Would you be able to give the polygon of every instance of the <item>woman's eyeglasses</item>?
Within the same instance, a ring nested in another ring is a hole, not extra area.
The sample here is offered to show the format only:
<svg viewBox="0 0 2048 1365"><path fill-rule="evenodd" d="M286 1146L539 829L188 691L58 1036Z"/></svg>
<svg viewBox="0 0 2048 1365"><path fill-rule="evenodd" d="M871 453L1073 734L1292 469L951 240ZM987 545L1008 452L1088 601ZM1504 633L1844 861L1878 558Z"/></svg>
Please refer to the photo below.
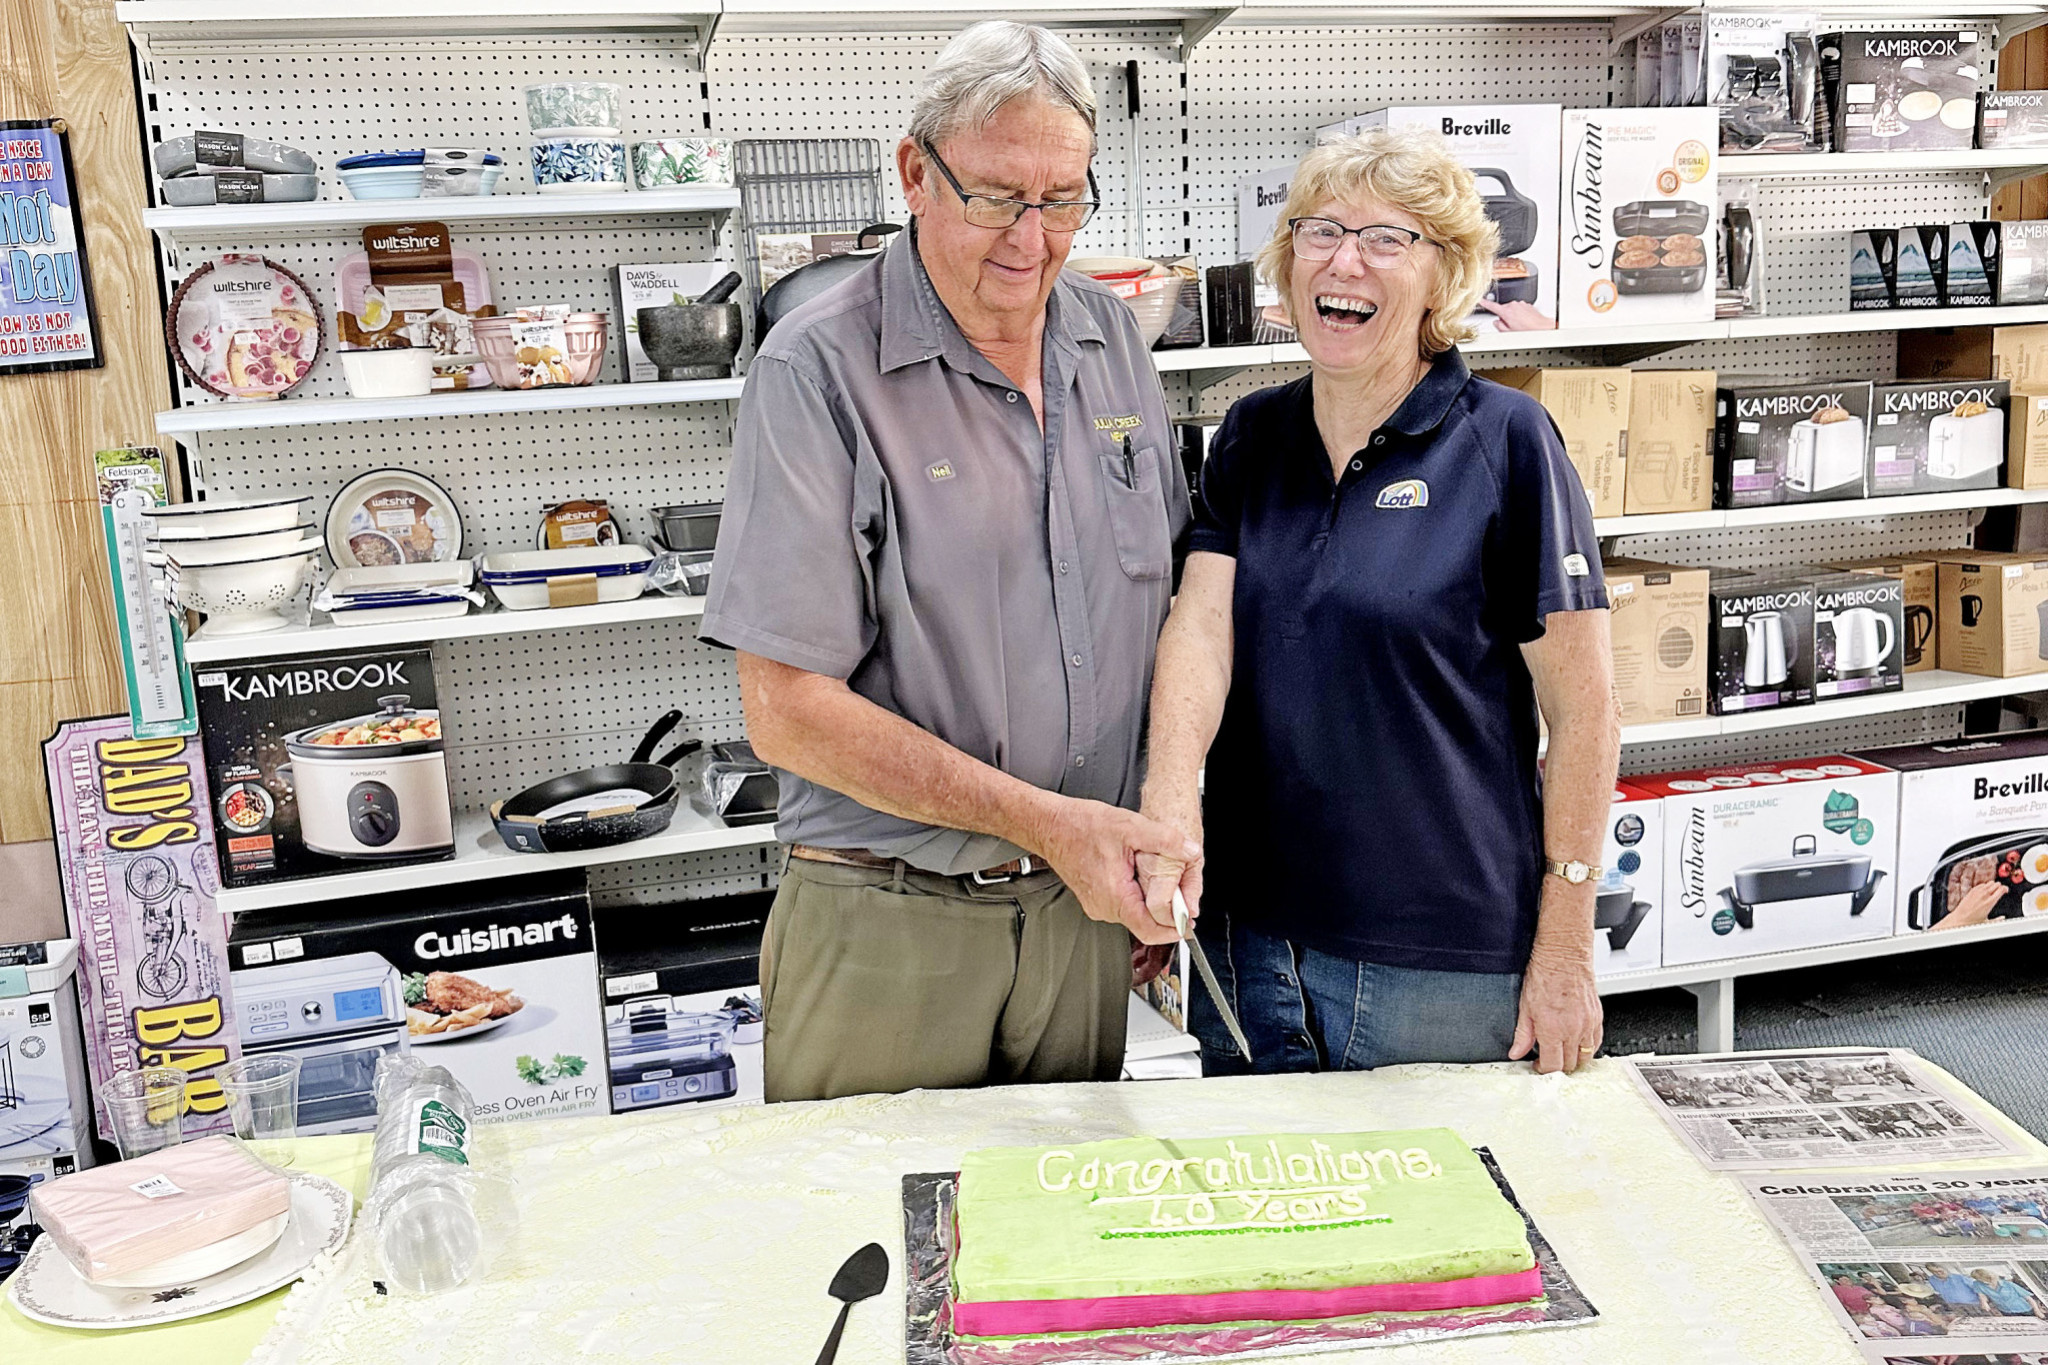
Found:
<svg viewBox="0 0 2048 1365"><path fill-rule="evenodd" d="M1370 265L1388 267L1399 265L1414 246L1424 243L1439 245L1417 232L1396 226L1379 224L1350 229L1333 220L1317 217L1303 217L1289 220L1294 254L1303 260L1324 261L1333 257L1347 236L1356 236L1360 257Z"/></svg>
<svg viewBox="0 0 2048 1365"><path fill-rule="evenodd" d="M1085 226L1099 207L1099 195L1091 167L1087 174L1091 200L1033 202L967 192L929 143L920 143L920 149L939 170L963 204L963 217L971 225L993 229L1005 229L1017 223L1027 210L1038 209L1044 231L1063 234L1073 233Z"/></svg>

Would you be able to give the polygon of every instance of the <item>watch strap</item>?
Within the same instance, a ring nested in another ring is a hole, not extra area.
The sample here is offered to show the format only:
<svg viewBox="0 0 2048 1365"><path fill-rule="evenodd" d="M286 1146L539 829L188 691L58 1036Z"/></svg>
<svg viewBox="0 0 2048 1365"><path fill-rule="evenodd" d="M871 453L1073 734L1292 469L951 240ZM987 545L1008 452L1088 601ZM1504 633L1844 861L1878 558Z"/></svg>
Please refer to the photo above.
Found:
<svg viewBox="0 0 2048 1365"><path fill-rule="evenodd" d="M1576 861L1564 862L1553 859L1546 859L1545 868L1547 874L1556 876L1570 884L1577 885L1596 880L1602 876L1605 869L1599 866Z"/></svg>

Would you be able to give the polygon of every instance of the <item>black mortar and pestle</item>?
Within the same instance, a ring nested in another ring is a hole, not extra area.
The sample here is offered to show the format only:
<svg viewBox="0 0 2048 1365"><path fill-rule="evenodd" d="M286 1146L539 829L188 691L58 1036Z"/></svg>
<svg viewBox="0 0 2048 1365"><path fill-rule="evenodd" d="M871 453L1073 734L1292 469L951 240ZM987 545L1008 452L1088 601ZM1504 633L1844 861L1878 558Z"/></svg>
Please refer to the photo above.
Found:
<svg viewBox="0 0 2048 1365"><path fill-rule="evenodd" d="M658 378L663 381L728 378L744 337L744 317L740 303L727 301L743 282L738 272L729 273L693 302L640 308L636 314L636 327L641 349L658 368Z"/></svg>

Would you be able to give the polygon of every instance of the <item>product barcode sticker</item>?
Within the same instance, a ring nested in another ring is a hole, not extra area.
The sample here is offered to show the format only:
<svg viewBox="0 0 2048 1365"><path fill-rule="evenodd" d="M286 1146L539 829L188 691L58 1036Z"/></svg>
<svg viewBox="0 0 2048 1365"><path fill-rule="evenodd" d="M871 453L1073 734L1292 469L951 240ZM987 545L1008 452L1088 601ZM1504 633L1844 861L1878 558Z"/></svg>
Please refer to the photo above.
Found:
<svg viewBox="0 0 2048 1365"><path fill-rule="evenodd" d="M155 1199L180 1195L186 1193L166 1176L159 1174L130 1184L130 1189L146 1198Z"/></svg>

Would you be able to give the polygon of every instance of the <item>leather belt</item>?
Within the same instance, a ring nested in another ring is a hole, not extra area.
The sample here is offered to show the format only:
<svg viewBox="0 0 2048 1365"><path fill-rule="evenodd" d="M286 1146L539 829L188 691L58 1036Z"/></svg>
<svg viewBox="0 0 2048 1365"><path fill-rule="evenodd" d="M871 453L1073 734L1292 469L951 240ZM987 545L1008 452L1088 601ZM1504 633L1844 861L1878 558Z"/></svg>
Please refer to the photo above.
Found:
<svg viewBox="0 0 2048 1365"><path fill-rule="evenodd" d="M817 862L879 870L894 870L899 860L880 856L863 849L830 849L796 843L791 849L791 856ZM1049 869L1043 860L1026 855L1002 864L960 875L978 885L996 884Z"/></svg>

